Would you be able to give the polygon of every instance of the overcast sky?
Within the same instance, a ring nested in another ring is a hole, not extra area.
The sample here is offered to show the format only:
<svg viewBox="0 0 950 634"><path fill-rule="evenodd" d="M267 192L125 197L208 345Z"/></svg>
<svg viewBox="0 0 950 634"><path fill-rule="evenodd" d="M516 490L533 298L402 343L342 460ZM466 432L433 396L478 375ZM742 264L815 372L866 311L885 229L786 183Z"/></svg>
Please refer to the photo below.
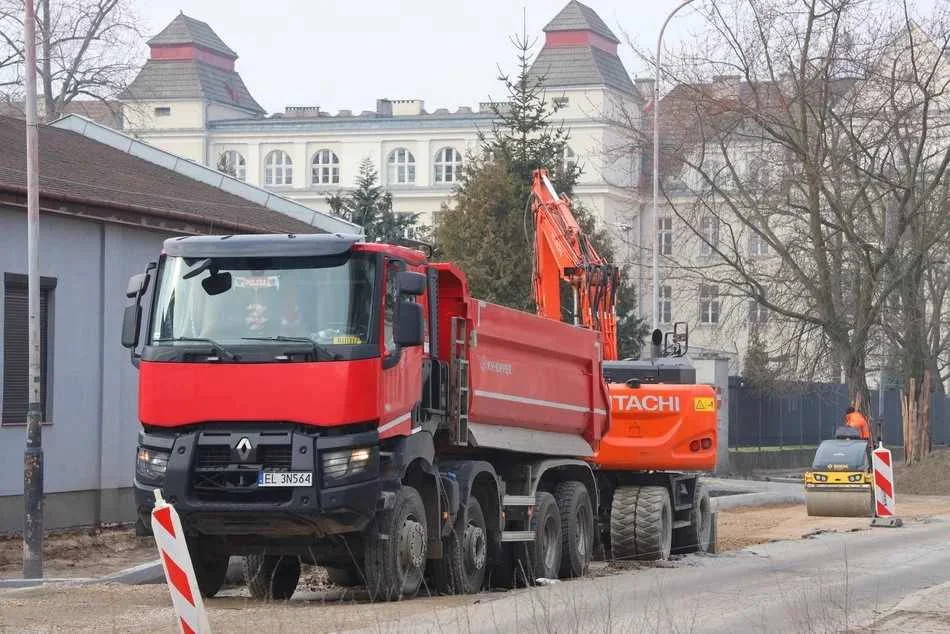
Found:
<svg viewBox="0 0 950 634"><path fill-rule="evenodd" d="M515 54L508 38L522 29L522 15L526 12L528 34L538 39L535 51L543 44L542 29L566 4L565 0L136 0L145 31L150 37L162 29L179 11L205 22L238 54L237 69L254 96L270 114L289 106L318 106L333 113L340 109L373 110L376 98L423 99L428 112L441 107L476 106L479 101L505 96L496 76L499 63L507 70L514 68ZM584 3L594 8L622 42L619 53L632 78L652 74L636 59L623 33L652 51L661 23L680 0L590 0ZM681 11L667 29L664 45L673 47L699 26L689 7Z"/></svg>

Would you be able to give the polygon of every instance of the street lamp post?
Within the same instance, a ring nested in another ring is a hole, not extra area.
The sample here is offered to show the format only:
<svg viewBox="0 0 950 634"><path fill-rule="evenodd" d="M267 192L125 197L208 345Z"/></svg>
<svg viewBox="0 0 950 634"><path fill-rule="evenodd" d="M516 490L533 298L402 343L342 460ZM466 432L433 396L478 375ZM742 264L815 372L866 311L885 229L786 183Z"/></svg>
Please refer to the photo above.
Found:
<svg viewBox="0 0 950 634"><path fill-rule="evenodd" d="M656 53L653 110L653 167L652 206L653 228L652 263L652 323L655 330L658 326L659 274L658 215L659 208L658 201L659 179L659 123L661 66L660 62L662 39L667 25L677 12L696 0L684 0L668 14L658 34Z"/></svg>

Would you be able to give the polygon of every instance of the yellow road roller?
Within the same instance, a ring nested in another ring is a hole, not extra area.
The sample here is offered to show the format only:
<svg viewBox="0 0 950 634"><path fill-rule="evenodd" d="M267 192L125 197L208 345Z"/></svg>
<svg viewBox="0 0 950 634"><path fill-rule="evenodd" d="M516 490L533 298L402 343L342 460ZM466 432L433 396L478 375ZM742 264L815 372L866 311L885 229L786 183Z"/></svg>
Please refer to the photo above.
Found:
<svg viewBox="0 0 950 634"><path fill-rule="evenodd" d="M844 426L838 428L833 439L823 441L818 447L811 470L805 472L804 477L806 507L808 516L843 517L873 517L873 501L872 478L867 441L859 438L856 430Z"/></svg>

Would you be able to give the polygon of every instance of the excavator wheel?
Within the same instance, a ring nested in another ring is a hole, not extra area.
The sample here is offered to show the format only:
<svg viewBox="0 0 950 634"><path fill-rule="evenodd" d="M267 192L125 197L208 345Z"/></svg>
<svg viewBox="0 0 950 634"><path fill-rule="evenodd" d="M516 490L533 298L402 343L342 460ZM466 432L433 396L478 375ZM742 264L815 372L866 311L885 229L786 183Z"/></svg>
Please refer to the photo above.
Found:
<svg viewBox="0 0 950 634"><path fill-rule="evenodd" d="M693 499L693 505L690 511L690 525L673 531L673 547L672 552L678 554L698 552L703 553L710 552L712 535L711 524L712 517L710 497L707 489L704 484L697 482Z"/></svg>
<svg viewBox="0 0 950 634"><path fill-rule="evenodd" d="M672 509L667 489L661 486L626 486L615 489L611 508L610 529L611 557L616 560L663 560L669 558L672 545Z"/></svg>

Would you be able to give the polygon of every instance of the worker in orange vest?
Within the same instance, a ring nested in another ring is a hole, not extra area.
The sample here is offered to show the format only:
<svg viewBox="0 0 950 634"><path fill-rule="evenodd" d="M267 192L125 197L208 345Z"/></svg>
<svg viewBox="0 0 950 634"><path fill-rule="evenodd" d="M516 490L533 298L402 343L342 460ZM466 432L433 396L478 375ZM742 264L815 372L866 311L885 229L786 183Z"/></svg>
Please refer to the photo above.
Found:
<svg viewBox="0 0 950 634"><path fill-rule="evenodd" d="M871 437L870 432L870 428L866 418L853 407L849 407L846 411L845 422L846 425L855 429L858 430L860 438L865 440L870 441Z"/></svg>

